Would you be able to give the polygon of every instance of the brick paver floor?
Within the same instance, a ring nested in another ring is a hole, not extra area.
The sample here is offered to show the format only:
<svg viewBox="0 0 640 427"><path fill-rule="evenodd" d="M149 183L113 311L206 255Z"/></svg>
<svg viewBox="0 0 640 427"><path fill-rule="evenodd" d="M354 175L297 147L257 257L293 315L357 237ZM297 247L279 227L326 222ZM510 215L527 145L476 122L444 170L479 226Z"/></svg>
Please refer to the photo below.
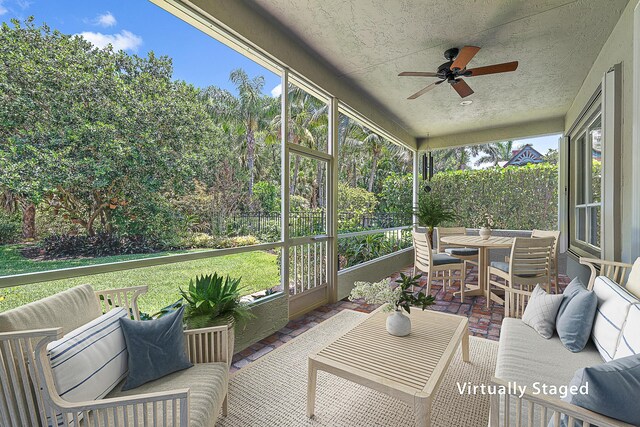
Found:
<svg viewBox="0 0 640 427"><path fill-rule="evenodd" d="M468 317L470 334L493 340L499 339L502 320L504 316L504 307L494 302L490 303L490 308L486 308L486 301L484 297L465 297L465 302L461 303L459 297L454 297L453 293L459 290L459 281L455 281L452 286L447 286L446 293L442 288L442 281L433 280L431 294L435 296L435 304L429 307L428 309L456 314ZM248 348L234 355L232 363L231 372L238 370L313 327L343 310L348 309L369 313L379 306L367 304L361 301L353 301L343 300L336 303L323 306L312 311L299 318L291 320L286 326L275 333L252 345ZM411 274L411 266L390 275L391 280L394 281L399 277L400 273ZM466 283L477 283L476 270L469 270ZM560 289L564 289L569 281L569 277L561 275L559 279ZM425 278L420 281L423 286L427 283Z"/></svg>

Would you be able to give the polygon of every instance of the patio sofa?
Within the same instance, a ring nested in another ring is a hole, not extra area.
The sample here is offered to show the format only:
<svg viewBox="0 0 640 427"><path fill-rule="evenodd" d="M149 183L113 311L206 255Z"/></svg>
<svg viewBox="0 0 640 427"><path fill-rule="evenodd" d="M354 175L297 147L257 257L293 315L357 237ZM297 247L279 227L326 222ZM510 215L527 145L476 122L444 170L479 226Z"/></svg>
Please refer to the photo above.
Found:
<svg viewBox="0 0 640 427"><path fill-rule="evenodd" d="M0 425L13 426L48 426L53 418L57 420L57 425L71 426L86 425L117 426L123 425L144 426L150 425L195 426L214 426L220 410L226 415L229 362L227 326L185 331L187 354L194 366L145 384L132 390L121 391L123 381L102 399L82 402L69 402L60 397L56 388L47 351L47 344L69 332L101 316L112 308L124 306L135 320L139 320L137 297L146 291L146 286L95 292L90 285L82 285L52 296L0 314Z"/></svg>
<svg viewBox="0 0 640 427"><path fill-rule="evenodd" d="M532 328L523 323L519 318L505 317L502 324L495 375L491 386L506 387L507 395L491 394L490 427L525 425L546 426L554 426L594 425L602 427L630 425L561 400L562 388L568 386L576 371L581 368L602 364L604 361L591 336L584 350L575 353L565 348L557 334L549 339L543 338ZM590 266L592 273L588 288L592 289L597 282L605 280L617 287L622 285L601 276L614 276L618 282L623 282L625 271L631 265L595 260L581 260L582 263ZM605 302L598 294L598 308ZM602 268L597 273L594 263L601 264ZM639 273L636 266L631 273L632 277ZM527 387L523 394L521 389L516 389L516 385ZM523 309L513 311L521 314ZM581 420L584 424L576 423Z"/></svg>

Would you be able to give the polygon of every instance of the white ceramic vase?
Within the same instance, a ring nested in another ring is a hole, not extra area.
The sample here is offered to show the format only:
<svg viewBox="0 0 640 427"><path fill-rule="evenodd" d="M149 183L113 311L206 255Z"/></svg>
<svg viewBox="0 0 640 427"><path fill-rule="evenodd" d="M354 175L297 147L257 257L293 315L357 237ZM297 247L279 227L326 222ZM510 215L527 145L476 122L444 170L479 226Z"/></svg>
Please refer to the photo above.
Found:
<svg viewBox="0 0 640 427"><path fill-rule="evenodd" d="M406 336L410 334L411 328L411 321L409 317L404 315L403 310L396 310L388 316L386 322L386 328L389 334L396 336Z"/></svg>
<svg viewBox="0 0 640 427"><path fill-rule="evenodd" d="M482 239L485 240L489 239L491 235L491 229L488 227L483 227L479 229L479 234Z"/></svg>

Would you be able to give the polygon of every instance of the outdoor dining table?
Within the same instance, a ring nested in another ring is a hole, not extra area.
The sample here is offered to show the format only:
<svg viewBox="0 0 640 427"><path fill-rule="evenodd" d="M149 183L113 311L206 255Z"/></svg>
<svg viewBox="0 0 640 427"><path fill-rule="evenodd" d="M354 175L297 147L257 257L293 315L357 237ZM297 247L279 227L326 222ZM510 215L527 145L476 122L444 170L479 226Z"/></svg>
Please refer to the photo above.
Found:
<svg viewBox="0 0 640 427"><path fill-rule="evenodd" d="M470 286L469 291L465 291L465 296L486 296L487 282L487 274L488 266L490 261L489 254L489 249L511 248L513 241L513 237L506 237L494 236L490 237L486 240L479 236L457 235L444 237L440 240L445 244L478 249L478 286ZM467 286L463 282L460 286Z"/></svg>

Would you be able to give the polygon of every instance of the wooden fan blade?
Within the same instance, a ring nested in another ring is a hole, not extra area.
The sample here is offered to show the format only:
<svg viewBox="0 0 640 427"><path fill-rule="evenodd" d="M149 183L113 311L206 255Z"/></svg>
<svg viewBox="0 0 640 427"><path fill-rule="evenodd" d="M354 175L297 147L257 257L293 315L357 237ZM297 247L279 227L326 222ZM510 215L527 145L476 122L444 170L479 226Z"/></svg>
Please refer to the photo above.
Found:
<svg viewBox="0 0 640 427"><path fill-rule="evenodd" d="M452 86L460 96L460 97L464 98L474 93L474 92L465 81L461 79L457 79L456 83L452 84Z"/></svg>
<svg viewBox="0 0 640 427"><path fill-rule="evenodd" d="M480 47L472 46L466 46L461 49L456 58L450 67L451 70L459 69L460 70L464 69L471 60L477 53L480 49Z"/></svg>
<svg viewBox="0 0 640 427"><path fill-rule="evenodd" d="M415 99L434 88L440 83L443 81L439 81L431 84L422 89L409 97L406 99Z"/></svg>
<svg viewBox="0 0 640 427"><path fill-rule="evenodd" d="M488 66L475 68L467 70L468 75L465 76L469 77L483 75L500 73L509 72L515 71L518 67L518 61L511 62L498 64Z"/></svg>
<svg viewBox="0 0 640 427"><path fill-rule="evenodd" d="M412 72L406 71L408 72L402 72L397 75L400 76L405 76L424 77L438 77L438 74L433 72Z"/></svg>

